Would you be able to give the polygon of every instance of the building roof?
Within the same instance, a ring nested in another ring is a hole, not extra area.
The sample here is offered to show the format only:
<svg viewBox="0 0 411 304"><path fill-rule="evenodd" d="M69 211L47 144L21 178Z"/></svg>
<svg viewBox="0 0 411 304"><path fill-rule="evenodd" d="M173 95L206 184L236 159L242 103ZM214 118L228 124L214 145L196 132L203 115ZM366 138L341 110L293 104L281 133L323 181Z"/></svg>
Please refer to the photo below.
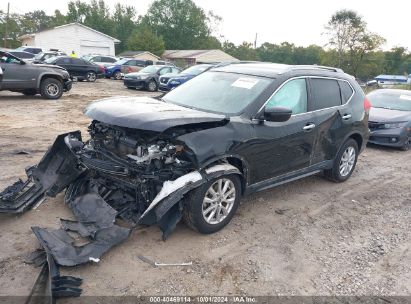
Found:
<svg viewBox="0 0 411 304"><path fill-rule="evenodd" d="M168 59L196 59L197 61L206 62L232 61L238 61L238 59L218 49L211 50L167 50L164 52L162 57Z"/></svg>
<svg viewBox="0 0 411 304"><path fill-rule="evenodd" d="M57 26L53 28L45 30L36 33L21 35L23 36L18 37L18 40L22 40L28 38L34 37L37 34L48 31L65 27L74 26L79 26L89 30L106 37L113 40L116 44L120 43L121 41L115 38L89 27L77 22L73 22L75 23L71 23L63 25Z"/></svg>
<svg viewBox="0 0 411 304"><path fill-rule="evenodd" d="M117 55L119 56L126 57L133 57L137 55L146 54L152 55L158 59L160 59L160 57L148 51L125 51Z"/></svg>

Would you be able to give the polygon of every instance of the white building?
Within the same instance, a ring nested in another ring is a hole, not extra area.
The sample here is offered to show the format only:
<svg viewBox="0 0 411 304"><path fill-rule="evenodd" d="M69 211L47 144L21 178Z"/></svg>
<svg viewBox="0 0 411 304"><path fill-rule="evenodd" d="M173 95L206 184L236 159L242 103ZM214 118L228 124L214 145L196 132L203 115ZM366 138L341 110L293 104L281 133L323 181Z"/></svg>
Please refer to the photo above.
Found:
<svg viewBox="0 0 411 304"><path fill-rule="evenodd" d="M36 33L24 35L18 38L22 43L23 46L28 45L42 48L44 51L52 49L57 49L67 53L68 54L74 50L78 56L89 54L111 55L115 56L115 45L121 42L117 39L79 23L71 23Z"/></svg>

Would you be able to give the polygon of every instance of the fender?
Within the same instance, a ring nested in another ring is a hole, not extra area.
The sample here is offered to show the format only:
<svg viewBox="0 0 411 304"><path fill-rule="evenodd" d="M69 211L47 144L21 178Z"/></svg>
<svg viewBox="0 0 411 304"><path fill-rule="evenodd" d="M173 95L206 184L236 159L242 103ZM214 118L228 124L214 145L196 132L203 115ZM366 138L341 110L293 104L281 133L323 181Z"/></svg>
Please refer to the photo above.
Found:
<svg viewBox="0 0 411 304"><path fill-rule="evenodd" d="M242 167L243 171L238 168L245 181L245 186L249 185L249 165L246 159L240 155L236 154L226 154L222 155L218 155L208 159L207 161L200 165L199 170L202 170L210 165L219 161L224 161L228 158L235 159L239 161L242 165Z"/></svg>
<svg viewBox="0 0 411 304"><path fill-rule="evenodd" d="M63 78L61 74L57 73L49 72L44 72L40 74L37 79L36 88L40 88L41 82L44 76L51 76L53 78L57 78L63 82Z"/></svg>

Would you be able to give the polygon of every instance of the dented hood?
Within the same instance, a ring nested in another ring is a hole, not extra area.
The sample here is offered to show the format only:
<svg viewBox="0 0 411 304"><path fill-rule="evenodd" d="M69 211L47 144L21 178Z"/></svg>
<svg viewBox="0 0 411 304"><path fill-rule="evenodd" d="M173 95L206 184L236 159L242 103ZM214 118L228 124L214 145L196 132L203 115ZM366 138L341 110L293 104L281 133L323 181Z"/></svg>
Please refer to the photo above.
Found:
<svg viewBox="0 0 411 304"><path fill-rule="evenodd" d="M151 98L145 97L113 97L94 102L87 107L85 111L86 115L94 120L117 126L153 131L162 132L169 128L177 126L196 123L223 121L226 117L222 115L191 109Z"/></svg>

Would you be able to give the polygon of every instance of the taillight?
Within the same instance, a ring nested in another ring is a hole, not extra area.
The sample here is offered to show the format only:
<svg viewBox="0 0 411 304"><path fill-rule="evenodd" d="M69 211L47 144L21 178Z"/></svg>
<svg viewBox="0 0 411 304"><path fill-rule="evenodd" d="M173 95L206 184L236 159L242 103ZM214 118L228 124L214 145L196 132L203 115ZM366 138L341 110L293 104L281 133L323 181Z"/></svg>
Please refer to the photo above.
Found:
<svg viewBox="0 0 411 304"><path fill-rule="evenodd" d="M131 67L128 67L128 73L131 73L132 71Z"/></svg>
<svg viewBox="0 0 411 304"><path fill-rule="evenodd" d="M364 109L365 111L369 111L372 105L371 104L369 100L365 97L364 102Z"/></svg>

